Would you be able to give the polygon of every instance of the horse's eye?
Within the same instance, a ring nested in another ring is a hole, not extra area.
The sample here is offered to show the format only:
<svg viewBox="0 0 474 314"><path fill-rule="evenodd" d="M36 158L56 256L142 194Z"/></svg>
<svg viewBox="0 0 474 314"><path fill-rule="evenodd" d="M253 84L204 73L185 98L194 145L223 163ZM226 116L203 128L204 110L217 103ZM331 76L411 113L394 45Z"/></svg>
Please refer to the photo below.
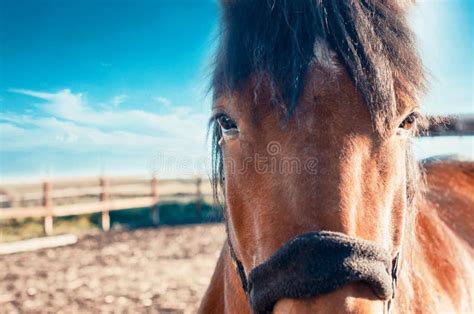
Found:
<svg viewBox="0 0 474 314"><path fill-rule="evenodd" d="M234 121L226 115L224 114L217 116L217 121L222 129L224 133L229 133L238 132L238 129Z"/></svg>
<svg viewBox="0 0 474 314"><path fill-rule="evenodd" d="M405 118L399 126L400 129L409 130L410 130L415 126L417 115L417 113L413 112Z"/></svg>

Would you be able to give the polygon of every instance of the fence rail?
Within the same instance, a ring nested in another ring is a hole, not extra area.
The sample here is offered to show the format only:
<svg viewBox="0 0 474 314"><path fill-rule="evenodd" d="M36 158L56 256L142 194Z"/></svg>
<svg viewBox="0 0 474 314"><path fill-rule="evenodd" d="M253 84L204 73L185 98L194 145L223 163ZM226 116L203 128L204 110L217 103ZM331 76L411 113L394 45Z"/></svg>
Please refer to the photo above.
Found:
<svg viewBox="0 0 474 314"><path fill-rule="evenodd" d="M196 211L200 212L203 198L211 196L210 184L206 183L203 193L203 180L199 178L186 180L167 180L159 181L156 177L149 180L140 180L140 182L131 184L124 179L100 177L92 187L85 184L93 184L93 182L82 180L59 182L46 181L41 183L41 190L38 191L38 184L30 186L22 191L19 187L3 187L0 202L3 206L0 210L0 220L28 218L43 218L44 233L50 236L53 232L53 225L54 217L60 217L96 213L101 213L101 228L106 231L110 229L110 211L141 208L149 207L152 221L155 225L159 223L158 203L164 203L179 200L195 201ZM57 204L58 200L69 201L69 204ZM25 202L33 202L32 206L24 205ZM89 201L80 201L84 197ZM90 201L91 196L96 200ZM60 186L55 188L55 183ZM36 187L36 191L30 190Z"/></svg>

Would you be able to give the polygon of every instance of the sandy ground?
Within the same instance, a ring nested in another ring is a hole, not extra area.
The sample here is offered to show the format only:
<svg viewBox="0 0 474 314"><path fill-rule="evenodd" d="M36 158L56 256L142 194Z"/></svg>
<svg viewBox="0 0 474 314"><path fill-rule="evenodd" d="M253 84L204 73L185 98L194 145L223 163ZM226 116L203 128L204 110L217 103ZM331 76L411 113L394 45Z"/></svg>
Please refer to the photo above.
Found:
<svg viewBox="0 0 474 314"><path fill-rule="evenodd" d="M225 237L223 225L200 225L195 226L124 231L111 231L107 233L97 233L81 236L77 244L65 247L0 256L0 313L176 313L194 313L209 282L222 244Z"/></svg>

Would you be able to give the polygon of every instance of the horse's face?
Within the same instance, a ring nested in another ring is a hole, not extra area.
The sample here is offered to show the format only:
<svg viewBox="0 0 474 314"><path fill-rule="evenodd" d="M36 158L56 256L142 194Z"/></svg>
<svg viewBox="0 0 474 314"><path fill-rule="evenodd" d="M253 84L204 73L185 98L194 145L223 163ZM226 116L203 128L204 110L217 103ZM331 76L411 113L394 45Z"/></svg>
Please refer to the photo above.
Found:
<svg viewBox="0 0 474 314"><path fill-rule="evenodd" d="M308 72L305 85L298 105L287 121L282 121L281 111L272 103L269 92L262 82L258 93L254 93L255 82L249 82L246 87L230 95L222 95L215 101L214 112L221 126L222 134L220 141L224 164L226 204L228 214L230 239L247 272L266 260L285 243L296 236L305 232L320 230L338 231L353 237L375 241L394 255L400 246L405 209L407 205L406 172L406 148L412 123L411 107L398 108L399 118L394 129L387 130L386 136L382 137L373 129L373 122L364 101L344 69L335 61L325 65L312 64ZM364 284L350 284L329 294L310 300L281 300L274 308L275 312L343 312L382 312L382 304Z"/></svg>

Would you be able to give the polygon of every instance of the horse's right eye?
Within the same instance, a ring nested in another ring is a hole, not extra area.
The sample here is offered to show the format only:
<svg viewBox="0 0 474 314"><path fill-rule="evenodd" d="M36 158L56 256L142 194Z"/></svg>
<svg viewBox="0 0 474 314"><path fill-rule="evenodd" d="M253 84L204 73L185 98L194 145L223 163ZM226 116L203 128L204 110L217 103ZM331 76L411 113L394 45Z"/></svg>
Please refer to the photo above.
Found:
<svg viewBox="0 0 474 314"><path fill-rule="evenodd" d="M223 132L223 133L227 134L229 133L238 132L238 129L236 124L231 118L224 114L220 114L216 119L220 126Z"/></svg>
<svg viewBox="0 0 474 314"><path fill-rule="evenodd" d="M415 125L418 114L415 112L413 112L406 117L399 126L400 129L409 130L411 130Z"/></svg>

